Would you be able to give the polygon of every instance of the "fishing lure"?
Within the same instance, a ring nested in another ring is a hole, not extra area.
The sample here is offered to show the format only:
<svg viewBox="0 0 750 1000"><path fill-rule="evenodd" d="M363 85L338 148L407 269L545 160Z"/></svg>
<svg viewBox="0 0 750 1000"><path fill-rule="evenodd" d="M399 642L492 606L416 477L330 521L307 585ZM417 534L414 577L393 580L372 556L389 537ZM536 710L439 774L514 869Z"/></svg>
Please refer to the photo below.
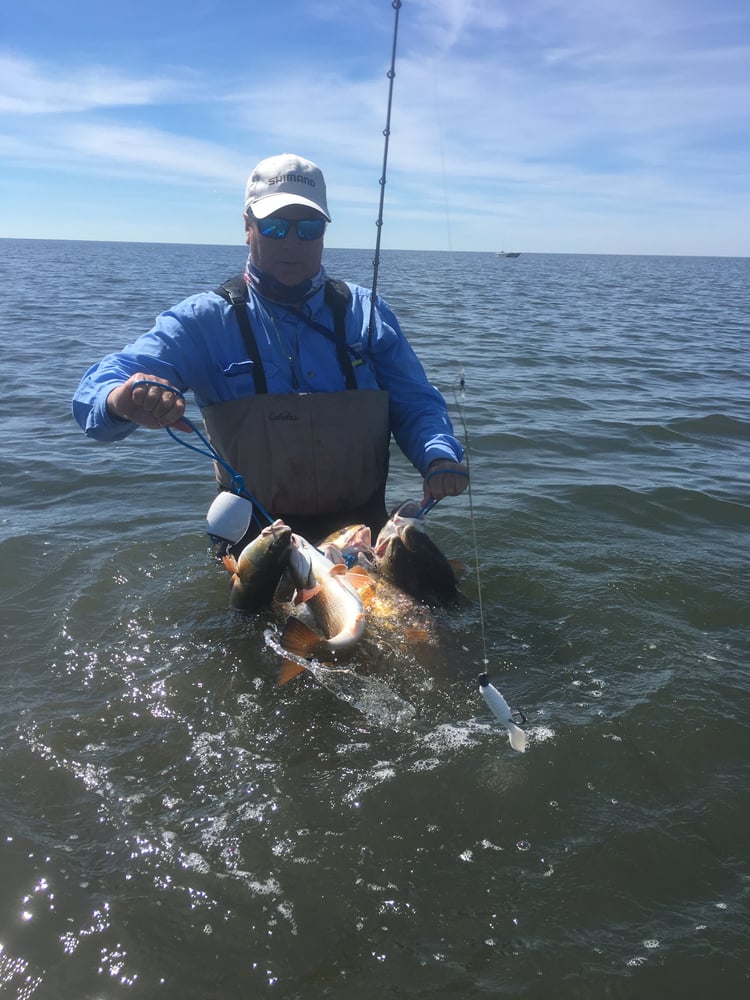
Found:
<svg viewBox="0 0 750 1000"><path fill-rule="evenodd" d="M511 747L518 752L523 753L526 747L526 733L513 721L512 711L502 694L490 683L487 673L483 671L478 678L479 689L489 708L499 721L508 729Z"/></svg>

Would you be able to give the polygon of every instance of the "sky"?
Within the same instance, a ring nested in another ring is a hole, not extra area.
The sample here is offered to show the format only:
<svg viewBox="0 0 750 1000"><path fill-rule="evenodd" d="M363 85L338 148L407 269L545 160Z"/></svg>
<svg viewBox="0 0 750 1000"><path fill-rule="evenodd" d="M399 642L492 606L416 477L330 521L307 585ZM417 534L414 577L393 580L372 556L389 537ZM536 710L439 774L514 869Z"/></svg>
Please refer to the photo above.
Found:
<svg viewBox="0 0 750 1000"><path fill-rule="evenodd" d="M750 4L745 0L403 0L400 8L381 237L382 249L671 254L745 256L750 254ZM25 0L4 5L0 35L0 237L112 240L242 245L244 182L258 159L290 151L316 161L325 173L333 221L325 238L328 247L372 248L376 242L396 10L390 0L190 0L135 0L113 5L94 0Z"/></svg>

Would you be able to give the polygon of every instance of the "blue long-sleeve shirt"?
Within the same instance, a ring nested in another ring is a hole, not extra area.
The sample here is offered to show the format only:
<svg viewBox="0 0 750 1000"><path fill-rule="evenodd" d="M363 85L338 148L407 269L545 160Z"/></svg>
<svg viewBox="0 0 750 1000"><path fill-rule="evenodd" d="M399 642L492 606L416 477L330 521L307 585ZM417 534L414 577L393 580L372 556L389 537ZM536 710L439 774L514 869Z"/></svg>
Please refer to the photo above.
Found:
<svg viewBox="0 0 750 1000"><path fill-rule="evenodd" d="M120 352L109 354L85 373L73 399L73 415L88 436L106 442L121 440L136 428L136 424L111 417L105 406L108 393L137 372L159 376L183 392L191 389L199 408L255 394L251 363L232 306L213 291L190 296L157 317L154 327ZM359 389L384 389L389 392L391 430L402 451L423 475L431 462L443 458L461 461L464 451L455 437L443 396L428 382L424 369L401 330L394 312L378 297L370 353L366 353L371 298L369 290L351 284L352 299L346 314L346 340ZM346 386L332 340L311 328L291 310L251 293L248 302L250 319L266 376L269 393L342 391ZM333 317L321 287L303 307L311 319L333 331Z"/></svg>

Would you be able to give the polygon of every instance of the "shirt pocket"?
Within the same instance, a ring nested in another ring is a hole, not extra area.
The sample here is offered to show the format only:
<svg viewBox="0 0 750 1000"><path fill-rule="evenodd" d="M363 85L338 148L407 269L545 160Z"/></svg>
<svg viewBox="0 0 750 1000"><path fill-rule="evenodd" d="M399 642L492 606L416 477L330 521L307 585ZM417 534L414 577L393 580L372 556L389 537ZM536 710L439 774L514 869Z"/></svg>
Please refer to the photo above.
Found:
<svg viewBox="0 0 750 1000"><path fill-rule="evenodd" d="M221 374L225 377L231 379L243 376L252 376L254 365L253 360L248 360L230 363L226 368L220 368Z"/></svg>
<svg viewBox="0 0 750 1000"><path fill-rule="evenodd" d="M250 359L244 359L230 362L225 365L220 363L218 369L224 383L226 390L225 398L236 398L255 394L255 386L254 373L255 363ZM264 359L263 367L269 392L276 392L291 391L285 387L283 374L279 366L272 360Z"/></svg>

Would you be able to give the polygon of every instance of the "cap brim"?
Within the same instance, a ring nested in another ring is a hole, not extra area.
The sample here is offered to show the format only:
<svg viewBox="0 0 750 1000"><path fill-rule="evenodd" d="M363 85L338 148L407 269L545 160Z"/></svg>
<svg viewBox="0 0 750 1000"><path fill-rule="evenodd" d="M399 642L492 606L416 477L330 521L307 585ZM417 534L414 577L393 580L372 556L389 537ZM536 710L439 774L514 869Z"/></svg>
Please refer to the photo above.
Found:
<svg viewBox="0 0 750 1000"><path fill-rule="evenodd" d="M314 201L293 195L286 194L268 195L246 206L246 211L251 210L254 217L258 219L265 219L292 205L307 207L322 215L328 222L332 221L329 214Z"/></svg>

